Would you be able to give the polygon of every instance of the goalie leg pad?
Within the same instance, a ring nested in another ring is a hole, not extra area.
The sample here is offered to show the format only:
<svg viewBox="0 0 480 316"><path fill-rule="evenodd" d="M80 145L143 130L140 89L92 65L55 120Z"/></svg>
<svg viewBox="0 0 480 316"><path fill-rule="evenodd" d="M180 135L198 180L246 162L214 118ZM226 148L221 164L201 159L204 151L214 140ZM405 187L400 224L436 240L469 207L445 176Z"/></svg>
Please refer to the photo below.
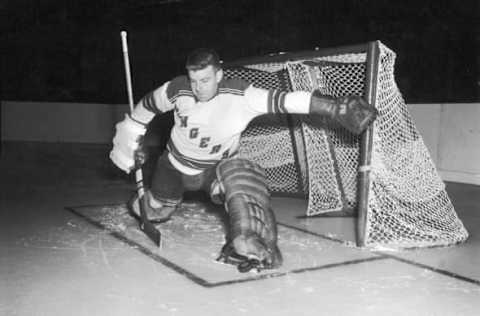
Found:
<svg viewBox="0 0 480 316"><path fill-rule="evenodd" d="M274 214L270 207L270 195L267 187L265 174L262 168L256 164L244 159L229 159L221 162L217 168L217 177L224 199L225 208L229 216L229 224L227 245L223 249L220 258L227 262L233 257L238 258L245 258L238 266L240 271L244 272L252 268L275 268L281 265L282 261L281 254L277 246L277 227Z"/></svg>
<svg viewBox="0 0 480 316"><path fill-rule="evenodd" d="M263 206L270 205L270 194L267 185L266 175L263 169L258 165L246 159L235 158L233 159L223 160L217 167L216 173L220 189L224 196L224 200L227 204L234 195L243 193L254 198L257 202Z"/></svg>

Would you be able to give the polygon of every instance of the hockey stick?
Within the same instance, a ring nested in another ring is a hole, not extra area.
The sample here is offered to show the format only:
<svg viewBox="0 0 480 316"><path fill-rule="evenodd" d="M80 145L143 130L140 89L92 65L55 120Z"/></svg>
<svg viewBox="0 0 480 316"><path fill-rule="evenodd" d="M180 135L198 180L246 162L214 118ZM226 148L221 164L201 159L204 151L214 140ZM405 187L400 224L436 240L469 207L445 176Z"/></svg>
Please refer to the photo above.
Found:
<svg viewBox="0 0 480 316"><path fill-rule="evenodd" d="M140 221L140 229L158 246L160 246L161 235L159 231L148 219L145 209L146 203L145 194L145 190L143 184L143 175L141 167L138 167L135 172L135 179L137 188L137 192L139 197ZM126 84L129 102L130 112L131 114L134 110L133 95L131 80L130 67L128 52L127 39L127 34L124 30L121 33L122 46L125 70L126 80Z"/></svg>

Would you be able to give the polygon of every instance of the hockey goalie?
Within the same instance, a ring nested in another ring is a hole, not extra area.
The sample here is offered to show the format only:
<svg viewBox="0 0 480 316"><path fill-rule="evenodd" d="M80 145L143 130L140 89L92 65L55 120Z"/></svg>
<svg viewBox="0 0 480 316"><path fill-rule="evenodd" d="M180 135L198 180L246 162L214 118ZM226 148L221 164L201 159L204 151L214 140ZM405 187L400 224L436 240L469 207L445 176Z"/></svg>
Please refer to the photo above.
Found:
<svg viewBox="0 0 480 316"><path fill-rule="evenodd" d="M333 120L351 133L360 134L376 117L376 110L359 96L333 97L321 95L318 91L310 92L299 91L289 92L257 88L248 82L238 79L225 79L219 57L215 51L208 49L197 49L188 56L186 64L187 76L179 76L165 83L142 98L136 106L133 113L117 124L110 158L120 168L128 173L139 167L135 157L142 156L141 140L146 131L146 127L155 115L170 111L174 111L174 123L166 151L158 158L150 187L142 197L134 197L128 204L132 215L140 218L140 205L144 205L148 220L154 223L160 223L169 219L182 203L184 192L200 190L207 192L214 202L223 204L228 217L228 223L226 243L221 252L219 261L235 264L240 272L278 268L282 263L282 255L277 244L277 225L270 201L270 194L264 170L254 162L238 157L240 136L252 119L262 114L289 113L318 115L327 120Z"/></svg>

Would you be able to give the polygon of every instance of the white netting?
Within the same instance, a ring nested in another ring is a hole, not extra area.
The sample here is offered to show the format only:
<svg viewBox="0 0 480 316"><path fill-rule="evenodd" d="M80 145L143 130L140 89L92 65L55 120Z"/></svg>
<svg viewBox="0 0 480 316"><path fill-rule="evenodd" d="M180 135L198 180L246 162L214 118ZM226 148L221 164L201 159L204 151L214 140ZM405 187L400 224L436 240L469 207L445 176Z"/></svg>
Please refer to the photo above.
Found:
<svg viewBox="0 0 480 316"><path fill-rule="evenodd" d="M416 128L394 79L394 70L395 54L383 45L379 45L381 50L377 83L376 106L380 114L378 119L375 123L372 159L372 181L367 218L367 230L366 243L371 245L384 244L399 247L416 247L453 244L466 240L468 234L459 218L458 218L424 143Z"/></svg>
<svg viewBox="0 0 480 316"><path fill-rule="evenodd" d="M417 247L454 244L466 240L468 233L458 218L421 137L418 133L394 80L395 53L380 43L380 53L375 85L375 105L380 113L373 127L371 178L367 216L365 242L366 246ZM264 116L252 122L242 138L241 155L258 163L266 169L270 188L273 192L292 193L301 192L308 197L307 215L343 210L352 211L357 207L357 174L360 149L360 138L349 133L333 123L311 116ZM225 70L226 77L242 77L261 87L311 91L318 88L323 94L335 96L352 95L364 95L367 77L366 53L334 54L320 57L320 52L312 52L312 57L280 63L268 61Z"/></svg>

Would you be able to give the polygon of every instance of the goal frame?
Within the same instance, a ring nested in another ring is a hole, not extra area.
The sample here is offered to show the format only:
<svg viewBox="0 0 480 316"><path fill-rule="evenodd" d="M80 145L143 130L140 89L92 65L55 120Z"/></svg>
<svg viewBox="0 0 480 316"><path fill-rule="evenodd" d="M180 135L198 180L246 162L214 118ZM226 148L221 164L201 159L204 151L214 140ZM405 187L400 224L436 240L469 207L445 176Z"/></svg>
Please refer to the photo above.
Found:
<svg viewBox="0 0 480 316"><path fill-rule="evenodd" d="M307 51L293 52L281 52L258 57L248 58L244 58L223 64L224 68L240 67L251 64L272 63L282 63L317 57L321 57L334 55L355 54L361 53L366 55L366 70L364 88L364 97L368 103L375 107L376 96L377 92L377 81L379 65L380 41L372 41L367 43L336 47L324 48ZM371 165L373 145L373 134L374 124L372 124L360 135L359 142L359 157L357 175L357 202L356 209L353 213L356 218L355 230L356 244L359 247L365 247L368 205L371 181Z"/></svg>

